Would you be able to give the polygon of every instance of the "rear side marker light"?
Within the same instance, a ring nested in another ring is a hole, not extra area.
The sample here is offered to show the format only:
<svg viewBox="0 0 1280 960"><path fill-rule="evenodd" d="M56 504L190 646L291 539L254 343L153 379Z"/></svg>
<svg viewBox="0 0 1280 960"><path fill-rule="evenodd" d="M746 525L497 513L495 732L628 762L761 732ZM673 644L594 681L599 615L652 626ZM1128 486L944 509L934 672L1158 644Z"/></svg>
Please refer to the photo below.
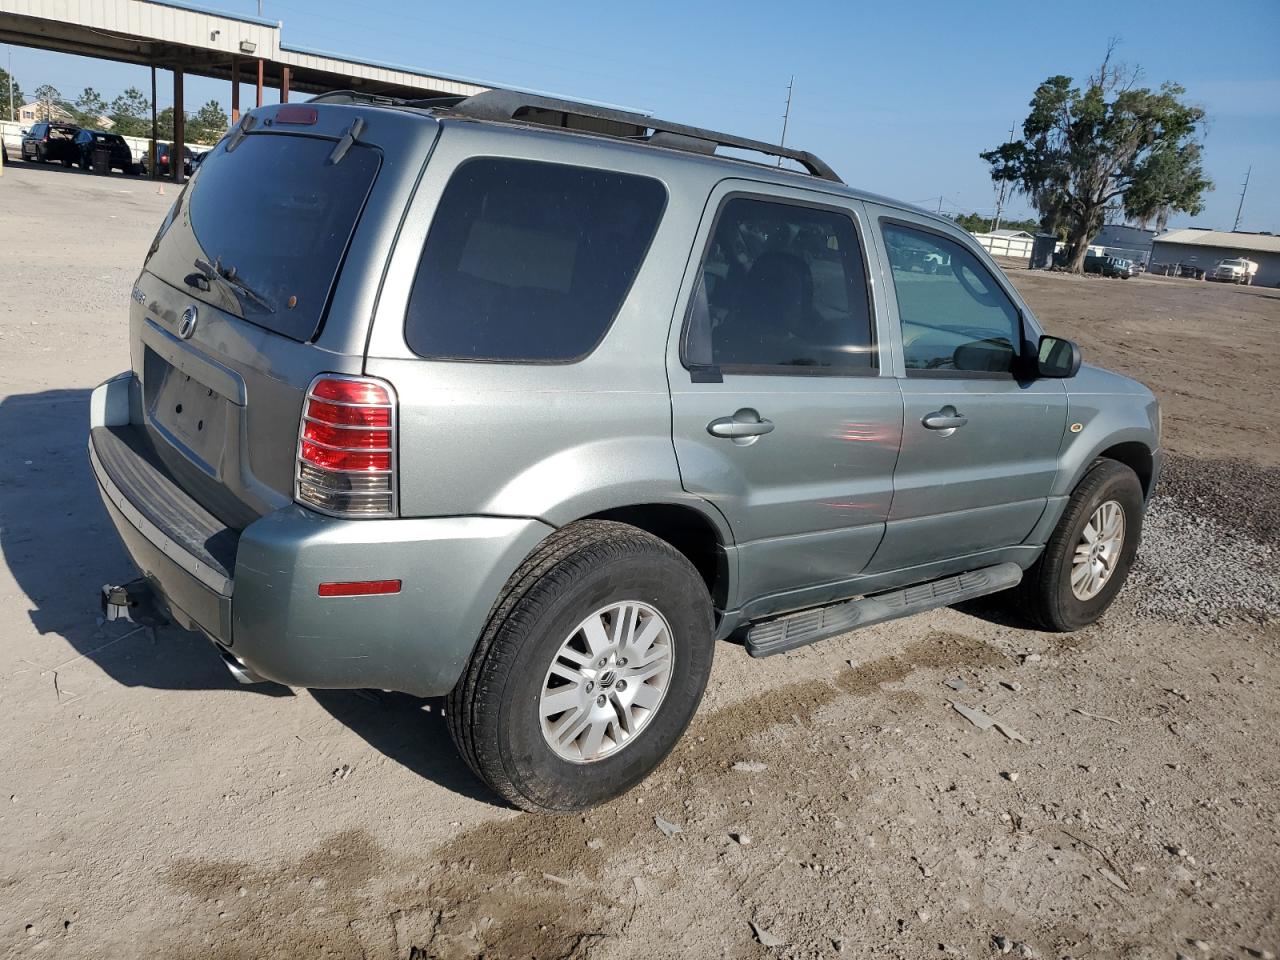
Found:
<svg viewBox="0 0 1280 960"><path fill-rule="evenodd" d="M362 596L397 594L401 591L401 580L388 580L321 583L318 588L318 596L323 597Z"/></svg>
<svg viewBox="0 0 1280 960"><path fill-rule="evenodd" d="M300 422L296 456L295 501L325 514L347 518L393 517L397 512L396 494L397 402L393 388L386 382L372 378L327 374L318 376L309 387Z"/></svg>

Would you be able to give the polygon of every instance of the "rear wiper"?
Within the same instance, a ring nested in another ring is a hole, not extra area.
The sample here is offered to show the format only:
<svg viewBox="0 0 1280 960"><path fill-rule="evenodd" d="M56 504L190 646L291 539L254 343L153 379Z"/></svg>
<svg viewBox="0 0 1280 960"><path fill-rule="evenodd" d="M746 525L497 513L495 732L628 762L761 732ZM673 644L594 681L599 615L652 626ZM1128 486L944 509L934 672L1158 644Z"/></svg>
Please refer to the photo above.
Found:
<svg viewBox="0 0 1280 960"><path fill-rule="evenodd" d="M228 285L267 312L274 314L275 310L271 303L247 284L237 277L235 267L223 268L220 256L212 263L202 258L197 258L193 264L207 280L220 280Z"/></svg>

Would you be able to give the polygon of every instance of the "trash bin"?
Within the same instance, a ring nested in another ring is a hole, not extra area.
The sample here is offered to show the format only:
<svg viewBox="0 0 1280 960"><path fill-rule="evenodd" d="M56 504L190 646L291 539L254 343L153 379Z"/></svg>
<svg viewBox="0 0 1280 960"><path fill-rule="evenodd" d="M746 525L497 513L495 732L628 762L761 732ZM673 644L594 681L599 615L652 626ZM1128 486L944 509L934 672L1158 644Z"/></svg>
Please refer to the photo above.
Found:
<svg viewBox="0 0 1280 960"><path fill-rule="evenodd" d="M110 173L111 165L111 150L109 146L95 146L92 152L91 161L91 165L92 169L95 174L105 175Z"/></svg>
<svg viewBox="0 0 1280 960"><path fill-rule="evenodd" d="M1053 255L1057 240L1056 235L1040 233L1035 236L1030 261L1030 269L1047 269L1053 265Z"/></svg>

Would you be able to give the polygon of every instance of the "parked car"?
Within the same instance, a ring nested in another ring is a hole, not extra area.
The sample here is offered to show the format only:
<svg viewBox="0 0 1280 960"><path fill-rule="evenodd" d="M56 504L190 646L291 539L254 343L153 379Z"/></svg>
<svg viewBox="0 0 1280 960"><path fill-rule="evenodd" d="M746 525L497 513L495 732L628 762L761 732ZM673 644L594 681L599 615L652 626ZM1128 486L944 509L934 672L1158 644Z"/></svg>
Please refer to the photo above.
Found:
<svg viewBox="0 0 1280 960"><path fill-rule="evenodd" d="M75 143L77 150L76 165L83 169L92 169L95 152L104 149L109 151L109 169L118 169L123 173L131 175L138 172L131 149L123 137L117 134L92 130L82 129L76 134Z"/></svg>
<svg viewBox="0 0 1280 960"><path fill-rule="evenodd" d="M1206 279L1219 282L1228 282L1243 285L1251 285L1259 268L1259 264L1245 258L1230 258L1219 261L1211 272L1207 274Z"/></svg>
<svg viewBox="0 0 1280 960"><path fill-rule="evenodd" d="M1097 273L1107 277L1127 279L1138 272L1132 261L1114 256L1087 254L1084 263L1084 273Z"/></svg>
<svg viewBox="0 0 1280 960"><path fill-rule="evenodd" d="M237 679L322 688L373 688L447 697L448 728L471 768L512 805L531 810L577 810L615 797L641 781L676 744L701 699L718 639L761 658L871 624L999 592L1042 629L1070 632L1095 622L1111 604L1131 568L1161 460L1158 401L1140 382L1084 364L1073 342L1043 333L1027 303L975 240L950 220L848 187L816 156L610 109L496 90L434 108L340 93L255 110L220 143L162 222L131 293L131 369L99 386L91 395L89 457L109 515L144 579L107 591L107 615L152 601L210 640ZM721 145L793 160L808 172L708 155Z"/></svg>
<svg viewBox="0 0 1280 960"><path fill-rule="evenodd" d="M32 125L24 134L21 147L22 159L34 162L60 162L69 168L78 158L78 151L75 140L80 128L76 125L57 122L42 121Z"/></svg>
<svg viewBox="0 0 1280 960"><path fill-rule="evenodd" d="M172 150L172 144L160 142L156 144L156 168L159 176L168 176L170 172L170 157ZM184 146L183 150L184 162L184 173L189 176L193 169L193 153L189 147ZM149 150L142 160L142 170L144 174L150 175L149 162Z"/></svg>

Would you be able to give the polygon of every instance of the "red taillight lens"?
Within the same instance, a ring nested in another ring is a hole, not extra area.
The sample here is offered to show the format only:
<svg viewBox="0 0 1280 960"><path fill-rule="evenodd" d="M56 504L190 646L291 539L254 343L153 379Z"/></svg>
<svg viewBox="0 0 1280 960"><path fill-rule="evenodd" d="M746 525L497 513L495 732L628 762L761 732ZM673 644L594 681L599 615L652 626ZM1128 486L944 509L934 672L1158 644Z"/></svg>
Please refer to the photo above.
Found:
<svg viewBox="0 0 1280 960"><path fill-rule="evenodd" d="M391 434L389 430L353 429L339 427L312 421L304 422L303 438L325 446L345 448L390 449L391 443Z"/></svg>
<svg viewBox="0 0 1280 960"><path fill-rule="evenodd" d="M388 428L391 424L391 409L386 407L366 406L344 406L312 399L309 401L308 416L330 424Z"/></svg>
<svg viewBox="0 0 1280 960"><path fill-rule="evenodd" d="M322 380L313 384L310 392L311 396L324 400L330 400L350 404L373 405L389 405L391 401L387 389L379 383L362 380Z"/></svg>
<svg viewBox="0 0 1280 960"><path fill-rule="evenodd" d="M301 503L334 515L356 517L395 516L395 450L396 446L395 395L389 384L372 379L330 375L317 378L312 384L305 401L299 435L295 498Z"/></svg>
<svg viewBox="0 0 1280 960"><path fill-rule="evenodd" d="M385 471L391 468L391 452L374 452L332 449L304 440L301 451L301 460L327 469L349 471Z"/></svg>

